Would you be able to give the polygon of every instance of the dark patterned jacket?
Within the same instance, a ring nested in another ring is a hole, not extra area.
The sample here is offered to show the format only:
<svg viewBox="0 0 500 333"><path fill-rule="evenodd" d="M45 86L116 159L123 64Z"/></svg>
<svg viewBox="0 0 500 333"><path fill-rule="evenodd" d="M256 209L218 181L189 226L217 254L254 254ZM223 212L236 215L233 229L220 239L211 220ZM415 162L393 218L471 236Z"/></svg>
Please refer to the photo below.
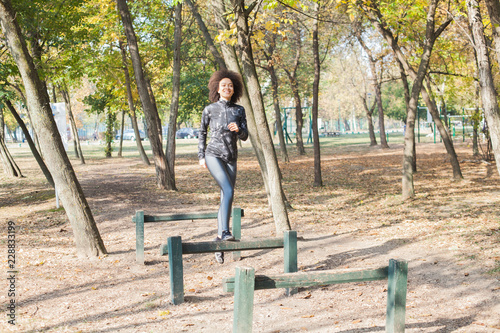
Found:
<svg viewBox="0 0 500 333"><path fill-rule="evenodd" d="M199 133L198 154L199 159L203 159L208 155L220 158L226 162L235 162L237 159L237 139L239 138L244 141L248 138L248 133L246 116L244 108L241 106L221 99L217 102L211 104L206 106L202 114L201 124ZM228 129L228 125L234 121L239 127L239 132L233 132ZM211 137L210 142L206 145L207 131L210 126Z"/></svg>

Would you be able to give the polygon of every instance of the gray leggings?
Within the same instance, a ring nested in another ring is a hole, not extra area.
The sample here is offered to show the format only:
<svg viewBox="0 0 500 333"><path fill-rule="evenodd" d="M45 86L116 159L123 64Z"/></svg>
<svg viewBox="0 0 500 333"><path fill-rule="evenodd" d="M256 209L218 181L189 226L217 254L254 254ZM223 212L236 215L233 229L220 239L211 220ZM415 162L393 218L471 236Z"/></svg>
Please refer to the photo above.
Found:
<svg viewBox="0 0 500 333"><path fill-rule="evenodd" d="M234 194L235 181L236 181L237 166L236 162L225 163L222 159L213 156L205 155L205 161L206 165L211 174L221 189L221 194L220 207L218 213L218 236L221 237L224 231L229 232L229 221L231 214L232 205Z"/></svg>

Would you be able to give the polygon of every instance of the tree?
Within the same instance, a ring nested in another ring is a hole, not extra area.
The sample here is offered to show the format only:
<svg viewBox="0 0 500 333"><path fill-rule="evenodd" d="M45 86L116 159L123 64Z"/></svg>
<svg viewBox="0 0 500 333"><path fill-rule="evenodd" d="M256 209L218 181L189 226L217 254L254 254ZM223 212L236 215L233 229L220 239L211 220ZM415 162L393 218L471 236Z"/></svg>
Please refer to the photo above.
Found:
<svg viewBox="0 0 500 333"><path fill-rule="evenodd" d="M420 63L417 71L411 66L407 58L404 54L399 44L399 40L394 35L386 21L378 5L372 2L365 2L361 4L361 8L366 16L384 38L403 65L405 70L414 79L408 111L406 132L405 133L405 145L403 165L403 200L415 197L413 178L413 171L414 151L413 147L415 139L414 128L419 96L422 92L422 96L428 107L439 130L445 146L450 157L453 170L453 175L455 179L461 179L462 177L457 157L451 139L443 126L436 107L430 100L430 98L423 84L426 74L435 41L444 30L451 23L452 18L448 16L444 18L440 26L435 31L436 19L436 11L439 0L430 0L426 14L426 21L425 38L423 42L423 49L420 59Z"/></svg>
<svg viewBox="0 0 500 333"><path fill-rule="evenodd" d="M0 102L0 159L2 162L3 168L5 173L11 177L16 177L20 178L23 177L21 170L15 162L7 147L5 143L4 136L4 121L3 110L3 106Z"/></svg>
<svg viewBox="0 0 500 333"><path fill-rule="evenodd" d="M267 121L259 82L253 57L252 48L250 37L252 33L248 24L248 18L256 3L247 8L245 6L244 0L232 0L232 5L234 9L237 32L238 46L241 57L242 69L247 86L254 114L256 124L259 129L258 135L262 143L262 149L266 164L269 180L269 187L272 203L272 209L277 232L281 232L285 230L290 230L290 225L286 208L281 181L281 176L272 140Z"/></svg>
<svg viewBox="0 0 500 333"><path fill-rule="evenodd" d="M50 172L53 177L61 200L72 226L76 243L77 252L79 256L94 257L106 253L106 251L90 209L74 171L66 154L53 117L48 95L44 85L38 75L16 19L16 15L9 0L0 0L0 22L9 50L17 65L24 84L29 109L33 114L33 125L40 138L40 146Z"/></svg>
<svg viewBox="0 0 500 333"><path fill-rule="evenodd" d="M169 166L162 148L161 132L158 134L158 128L161 128L161 124L158 124L159 120L158 114L152 102L148 87L142 66L137 40L132 23L132 21L126 0L116 0L117 6L121 17L126 36L128 41L129 49L132 61L136 83L146 120L150 142L154 157L158 187L170 190L176 190L174 180L170 178L171 173L169 169Z"/></svg>
<svg viewBox="0 0 500 333"><path fill-rule="evenodd" d="M127 97L127 101L129 109L129 114L133 128L134 132L136 138L141 138L137 122L136 111L134 100L132 92L131 81L128 67L128 63L126 53L124 42L121 40L119 40L119 46L121 54L122 66L124 74L125 81L124 83L126 91ZM142 140L136 140L136 144L142 160L145 165L150 165L150 162L146 154L142 144ZM121 132L123 137L123 130L122 132Z"/></svg>
<svg viewBox="0 0 500 333"><path fill-rule="evenodd" d="M177 3L175 11L175 20L174 43L173 75L172 78L172 97L170 110L169 129L168 133L166 154L169 165L170 177L174 181L173 185L175 188L175 131L179 106L181 63L181 45L182 23L182 3Z"/></svg>
<svg viewBox="0 0 500 333"><path fill-rule="evenodd" d="M481 96L484 112L488 125L493 151L497 165L497 169L500 174L500 110L498 106L497 95L495 88L491 71L491 66L489 58L488 49L483 31L483 25L478 0L466 0L469 23L472 29L474 46L477 58L477 63L479 78Z"/></svg>

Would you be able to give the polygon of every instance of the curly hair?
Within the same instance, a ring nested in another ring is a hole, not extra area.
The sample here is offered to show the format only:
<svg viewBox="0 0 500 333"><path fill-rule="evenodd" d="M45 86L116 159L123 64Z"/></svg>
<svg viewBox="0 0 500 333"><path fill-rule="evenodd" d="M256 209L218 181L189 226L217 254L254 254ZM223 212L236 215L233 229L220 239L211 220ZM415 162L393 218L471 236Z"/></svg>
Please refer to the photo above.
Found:
<svg viewBox="0 0 500 333"><path fill-rule="evenodd" d="M234 92L231 98L231 102L235 103L235 102L239 100L243 93L243 84L241 76L236 72L225 69L221 69L221 70L214 72L211 77L208 84L209 92L209 98L212 103L217 102L220 98L220 94L218 93L220 81L225 78L229 78L233 84L233 88Z"/></svg>

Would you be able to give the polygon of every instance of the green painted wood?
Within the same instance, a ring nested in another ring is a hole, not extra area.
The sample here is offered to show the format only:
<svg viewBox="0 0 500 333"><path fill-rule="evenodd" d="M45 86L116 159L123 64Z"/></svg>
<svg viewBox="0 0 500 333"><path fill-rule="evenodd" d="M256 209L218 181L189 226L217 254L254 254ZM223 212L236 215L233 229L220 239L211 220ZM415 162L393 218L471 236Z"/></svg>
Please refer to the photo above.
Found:
<svg viewBox="0 0 500 333"><path fill-rule="evenodd" d="M182 241L180 236L177 236L168 238L169 256L169 270L170 276L171 296L172 304L177 305L183 303L184 299L183 269L182 254Z"/></svg>
<svg viewBox="0 0 500 333"><path fill-rule="evenodd" d="M218 212L206 213L198 213L176 214L159 216L145 215L143 211L137 211L132 220L136 225L136 261L141 264L144 264L144 222L162 222L183 220L206 219L217 219ZM241 239L241 217L244 216L244 210L239 207L234 207L232 212L233 220L233 233L236 239ZM162 250L162 255L168 254L167 245L164 244L165 250Z"/></svg>
<svg viewBox="0 0 500 333"><path fill-rule="evenodd" d="M204 242L182 243L182 252L185 254L206 253L213 252L219 252L245 250L255 250L268 249L283 248L284 244L283 238L272 238L268 239L264 239L248 241L230 242L232 241L224 242ZM169 253L168 244L162 244L160 248L160 254L165 255Z"/></svg>
<svg viewBox="0 0 500 333"><path fill-rule="evenodd" d="M280 275L274 275L270 276L258 275L255 278L255 290L270 289L285 288L308 287L313 286L335 284L355 282L361 282L387 279L388 275L388 267L383 267L378 269L358 271L342 273L336 273L332 270L316 272L310 272L288 273ZM234 277L223 278L223 290L226 292L234 292Z"/></svg>
<svg viewBox="0 0 500 333"><path fill-rule="evenodd" d="M238 207L234 207L232 210L232 233L236 240L241 240L241 223L242 209ZM236 261L241 259L241 251L232 251L233 259L234 260Z"/></svg>
<svg viewBox="0 0 500 333"><path fill-rule="evenodd" d="M406 305L407 285L408 263L405 261L400 261L391 259L389 263L388 272L387 312L386 321L386 333L401 333L405 331L405 317Z"/></svg>
<svg viewBox="0 0 500 333"><path fill-rule="evenodd" d="M294 273L298 271L297 252L297 231L284 231L284 273ZM286 296L290 296L298 292L298 288L287 288L285 291Z"/></svg>
<svg viewBox="0 0 500 333"><path fill-rule="evenodd" d="M255 270L251 267L236 267L235 274L235 285L234 306L233 329L233 333L252 333L253 315L254 287L255 277Z"/></svg>
<svg viewBox="0 0 500 333"><path fill-rule="evenodd" d="M184 213L180 214L160 215L144 215L144 222L148 223L155 222L159 222L178 221L185 220L208 219L217 219L218 212L212 212L208 213ZM241 216L244 216L244 209L238 208L241 212ZM137 219L133 218L133 223Z"/></svg>
<svg viewBox="0 0 500 333"><path fill-rule="evenodd" d="M144 264L144 212L142 211L136 211L135 217L136 225L136 262L140 264Z"/></svg>

